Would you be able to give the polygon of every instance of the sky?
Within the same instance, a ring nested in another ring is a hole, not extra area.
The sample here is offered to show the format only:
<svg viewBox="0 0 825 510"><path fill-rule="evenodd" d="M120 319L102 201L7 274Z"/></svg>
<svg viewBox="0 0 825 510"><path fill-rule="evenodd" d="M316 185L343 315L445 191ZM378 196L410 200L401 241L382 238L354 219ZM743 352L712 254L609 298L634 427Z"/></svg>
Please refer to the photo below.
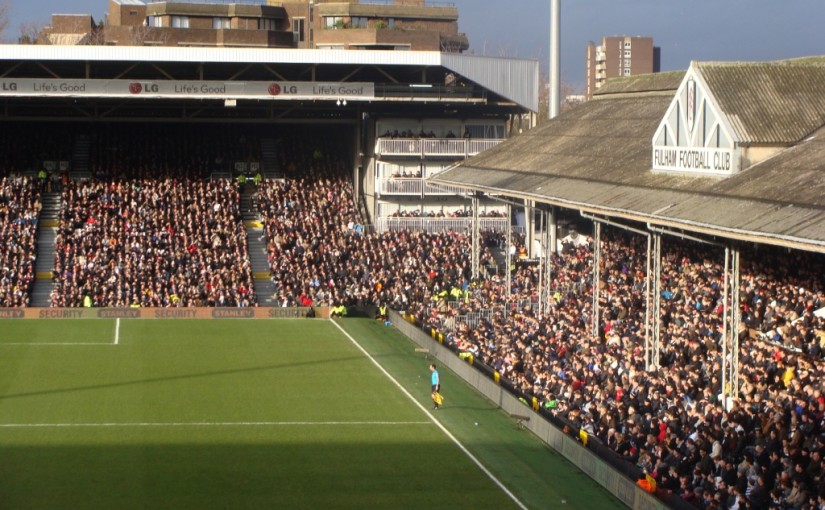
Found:
<svg viewBox="0 0 825 510"><path fill-rule="evenodd" d="M605 35L653 36L655 46L661 47L661 66L663 71L687 69L691 61L763 61L825 54L825 0L561 0L561 78L580 92L584 83L585 50L588 41L600 41ZM459 31L466 33L470 41L470 54L537 59L546 74L549 58L550 0L427 0L429 4L457 6L459 13ZM51 13L91 14L96 20L101 20L108 6L108 0L10 0L12 4L11 18L5 37L16 41L21 23L30 22L48 23Z"/></svg>

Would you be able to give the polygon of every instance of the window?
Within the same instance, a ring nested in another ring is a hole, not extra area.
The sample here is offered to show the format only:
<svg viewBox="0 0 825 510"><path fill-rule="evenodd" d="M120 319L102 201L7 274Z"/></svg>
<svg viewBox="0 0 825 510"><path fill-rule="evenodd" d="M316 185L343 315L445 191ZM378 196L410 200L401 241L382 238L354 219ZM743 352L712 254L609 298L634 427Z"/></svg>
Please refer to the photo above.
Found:
<svg viewBox="0 0 825 510"><path fill-rule="evenodd" d="M626 67L623 71L623 76L631 76L631 69L627 68Z"/></svg>
<svg viewBox="0 0 825 510"><path fill-rule="evenodd" d="M624 41L624 48L626 49L630 49L631 47L631 41Z"/></svg>
<svg viewBox="0 0 825 510"><path fill-rule="evenodd" d="M292 23L292 31L294 35L295 42L303 42L305 39L305 18L293 18Z"/></svg>
<svg viewBox="0 0 825 510"><path fill-rule="evenodd" d="M213 22L212 29L230 29L230 19L222 17L213 17Z"/></svg>
<svg viewBox="0 0 825 510"><path fill-rule="evenodd" d="M625 50L624 53L624 57L627 58L631 58L631 50Z"/></svg>
<svg viewBox="0 0 825 510"><path fill-rule="evenodd" d="M189 28L189 20L188 16L171 16L171 26L174 28Z"/></svg>
<svg viewBox="0 0 825 510"><path fill-rule="evenodd" d="M352 17L352 21L351 24L353 28L367 28L368 26L368 18L366 17Z"/></svg>
<svg viewBox="0 0 825 510"><path fill-rule="evenodd" d="M258 21L258 30L275 31L276 29L276 20L272 19L260 18ZM293 32L295 32L294 27L294 22L298 20L293 20Z"/></svg>
<svg viewBox="0 0 825 510"><path fill-rule="evenodd" d="M387 24L388 26L388 28L392 29L396 27L396 22L395 18L388 18Z"/></svg>
<svg viewBox="0 0 825 510"><path fill-rule="evenodd" d="M158 16L148 16L146 25L150 27L158 28L162 27L162 18Z"/></svg>
<svg viewBox="0 0 825 510"><path fill-rule="evenodd" d="M324 29L335 29L344 28L344 18L339 16L325 16L324 19Z"/></svg>
<svg viewBox="0 0 825 510"><path fill-rule="evenodd" d="M631 60L627 59L625 60L624 61L624 67L627 68L631 67Z"/></svg>

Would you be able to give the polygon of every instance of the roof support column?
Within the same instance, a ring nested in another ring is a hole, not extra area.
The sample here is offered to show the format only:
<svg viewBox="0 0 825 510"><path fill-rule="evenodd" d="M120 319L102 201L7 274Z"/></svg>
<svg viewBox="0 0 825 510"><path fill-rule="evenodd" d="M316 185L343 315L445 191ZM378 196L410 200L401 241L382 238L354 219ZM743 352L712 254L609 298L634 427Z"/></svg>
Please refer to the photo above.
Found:
<svg viewBox="0 0 825 510"><path fill-rule="evenodd" d="M472 246L471 250L472 254L471 271L472 279L475 280L479 278L480 252L480 231L479 208L479 198L480 194L478 192L474 192L472 196Z"/></svg>
<svg viewBox="0 0 825 510"><path fill-rule="evenodd" d="M535 221L534 212L535 202L531 200L525 200L525 215L524 213L525 221L525 242L528 258L535 258L534 240L535 232Z"/></svg>
<svg viewBox="0 0 825 510"><path fill-rule="evenodd" d="M538 273L537 284L539 288L538 296L537 311L539 315L543 314L545 309L546 292L545 285L545 265L547 258L547 244L546 239L547 235L547 211L543 208L539 209L540 214L539 221L539 253L537 254L538 262Z"/></svg>
<svg viewBox="0 0 825 510"><path fill-rule="evenodd" d="M648 254L646 284L646 312L645 335L645 360L647 372L658 370L660 361L661 333L661 312L662 252L662 236L656 232L648 236ZM651 252L651 236L653 248ZM651 310L651 297L653 301Z"/></svg>
<svg viewBox="0 0 825 510"><path fill-rule="evenodd" d="M739 389L738 376L739 327L740 291L740 253L738 247L734 246L725 247L725 262L723 302L723 325L721 373L723 406L729 411L733 402L737 398Z"/></svg>
<svg viewBox="0 0 825 510"><path fill-rule="evenodd" d="M581 216L595 222L599 251L594 250L594 263L601 261L600 242L601 224L608 225L647 237L647 249L645 291L645 333L644 337L645 367L647 371L655 371L659 368L660 338L659 320L661 307L661 235L638 229L610 220L589 215L582 212ZM594 313L600 313L598 303L594 298ZM593 280L596 284L594 293L598 293L597 285L599 280Z"/></svg>
<svg viewBox="0 0 825 510"><path fill-rule="evenodd" d="M591 334L595 337L599 337L600 315L599 301L601 274L600 268L601 248L601 222L594 222L594 237L593 260L593 276L592 280L593 290L592 315Z"/></svg>
<svg viewBox="0 0 825 510"><path fill-rule="evenodd" d="M512 263L513 250L512 239L513 232L512 231L512 216L513 208L512 204L508 202L507 205L507 219L506 242L507 240L506 249L506 266L505 270L506 278L506 302L509 307L511 296Z"/></svg>

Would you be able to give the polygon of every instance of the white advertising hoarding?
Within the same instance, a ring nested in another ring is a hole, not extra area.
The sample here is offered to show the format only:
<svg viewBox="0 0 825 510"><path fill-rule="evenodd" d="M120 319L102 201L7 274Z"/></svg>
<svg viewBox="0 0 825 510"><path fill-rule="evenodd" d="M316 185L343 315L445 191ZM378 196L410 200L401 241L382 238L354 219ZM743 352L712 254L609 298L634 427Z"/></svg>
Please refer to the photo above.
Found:
<svg viewBox="0 0 825 510"><path fill-rule="evenodd" d="M240 82L204 81L135 80L29 79L19 79L0 79L0 96L23 97L72 97L190 99L245 99L268 100L371 100L375 98L374 83L300 82Z"/></svg>

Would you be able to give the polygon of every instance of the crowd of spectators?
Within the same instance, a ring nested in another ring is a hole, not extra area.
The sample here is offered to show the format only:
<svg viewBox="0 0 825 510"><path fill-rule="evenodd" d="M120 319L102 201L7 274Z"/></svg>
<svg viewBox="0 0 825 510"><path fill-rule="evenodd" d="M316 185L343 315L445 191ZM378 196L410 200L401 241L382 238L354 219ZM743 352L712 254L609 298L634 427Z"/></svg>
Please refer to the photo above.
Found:
<svg viewBox="0 0 825 510"><path fill-rule="evenodd" d="M28 305L35 278L35 263L37 252L37 224L41 206L41 195L40 184L34 179L16 174L0 178L0 247L0 307L22 307Z"/></svg>
<svg viewBox="0 0 825 510"><path fill-rule="evenodd" d="M662 261L661 349L658 367L649 371L645 347L646 239L609 230L602 236L601 281L597 284L601 317L598 335L591 334L593 243L571 244L550 259L553 285L544 315L537 314L539 267L534 264L516 264L511 276L510 301L506 299L505 276L499 273L474 280L470 279L469 233L448 231L433 234L406 229L382 233L356 232L347 226L357 216L347 181L315 167L315 179L278 183L261 201L268 204L266 232L280 304L388 304L413 316L419 324L444 330L447 342L497 371L525 397L536 397L540 404L653 477L660 487L700 508L813 508L824 503L825 402L819 386L825 373L822 359L825 325L813 312L825 306L822 258L808 254L788 255L764 248L743 252L739 395L724 401L721 374L724 293L722 256L710 247L667 238ZM487 232L481 262L493 263L489 249L502 246L502 233ZM496 310L471 326L456 315L482 310ZM340 204L340 215L330 204Z"/></svg>
<svg viewBox="0 0 825 510"><path fill-rule="evenodd" d="M647 371L644 346L645 239L614 234L603 237L602 278L598 286L602 318L599 335L591 335L592 294L585 285L580 292L553 293L549 313L539 316L530 309L504 310L472 328L460 323L448 336L448 341L501 373L522 395L538 398L543 407L573 423L657 480L660 486L701 508L818 508L825 494L822 456L825 450L825 400L821 392L825 323L813 313L824 306L821 257L799 254L789 261L787 255L768 249L743 254L741 294L743 325L740 337L740 392L729 402L721 398L723 271L719 255L699 245L670 241L663 260L662 350L659 370ZM570 247L553 261L555 279L563 275L573 281L587 281L592 271L591 246ZM500 283L486 281L482 287L485 303L496 303L491 297L503 295ZM531 273L526 280L516 274L512 280L535 290L537 268L525 265L520 271ZM440 326L449 323L422 308L416 312L420 321ZM523 290L514 283L516 296Z"/></svg>
<svg viewBox="0 0 825 510"><path fill-rule="evenodd" d="M51 306L69 307L86 306L161 306L255 306L254 288L245 232L239 209L238 184L228 179L209 179L214 163L225 160L220 148L233 143L196 130L187 136L158 137L157 133L141 134L128 129L94 133L92 157L93 180L69 182L62 192L61 216L55 244L55 285L51 297Z"/></svg>
<svg viewBox="0 0 825 510"><path fill-rule="evenodd" d="M281 140L287 178L262 182L258 191L276 300L279 306L343 306L388 304L424 326L443 330L447 344L497 371L525 400L535 397L542 407L654 479L659 489L702 509L825 508L825 397L821 388L825 370L825 322L818 311L825 307L825 267L821 255L744 247L742 254L738 392L726 400L722 373L725 293L720 249L666 237L661 262L661 350L657 367L645 350L647 301L647 239L606 228L602 238L599 281L592 285L593 243L568 244L548 261L553 287L539 307L539 265L527 263L523 237L514 237L516 259L507 285L506 273L491 271L472 279L469 232L448 231L432 233L406 229L378 233L364 227L346 172L346 151L328 138L296 133ZM123 135L115 131L93 135L93 180L66 184L57 242L53 306L252 306L255 300L245 234L238 210L239 192L236 182L205 178L227 157L210 134L159 142L157 136ZM3 306L25 306L33 274L35 224L39 207L39 189L29 178L4 179L0 188L0 233L4 247L0 289ZM493 251L508 245L502 232L483 232L481 265L494 268ZM597 334L592 331L593 293L597 293L600 318ZM482 314L473 324L461 318L472 313ZM254 142L241 152L254 153Z"/></svg>

